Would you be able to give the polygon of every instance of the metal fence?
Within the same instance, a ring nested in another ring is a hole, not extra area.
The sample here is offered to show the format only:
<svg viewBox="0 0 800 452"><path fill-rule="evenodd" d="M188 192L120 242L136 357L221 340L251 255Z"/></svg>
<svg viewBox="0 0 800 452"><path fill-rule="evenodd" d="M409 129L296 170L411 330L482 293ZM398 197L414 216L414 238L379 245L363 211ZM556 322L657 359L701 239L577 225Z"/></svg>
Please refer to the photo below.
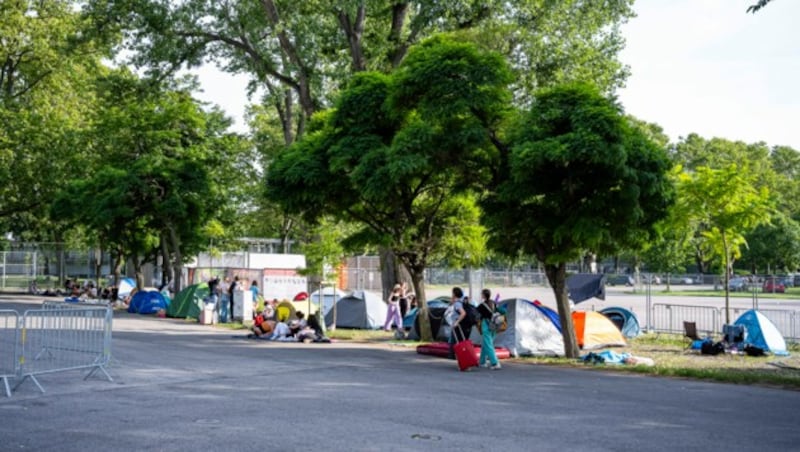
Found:
<svg viewBox="0 0 800 452"><path fill-rule="evenodd" d="M683 321L695 322L698 333L710 335L721 332L725 321L725 309L705 306L672 305L668 304L654 304L651 309L650 325L642 325L651 331L681 334L684 333ZM800 342L800 312L792 310L759 309L758 311L770 320L787 341L794 342ZM737 318L750 308L731 308L731 318ZM644 318L637 313L639 320Z"/></svg>
<svg viewBox="0 0 800 452"><path fill-rule="evenodd" d="M18 345L19 315L16 311L10 310L0 310L0 374L7 397L11 397L11 392L9 384L10 379L16 378L17 372L17 361L16 352Z"/></svg>
<svg viewBox="0 0 800 452"><path fill-rule="evenodd" d="M87 379L99 371L110 381L114 381L105 369L111 358L111 339L113 312L108 306L50 302L45 302L41 309L27 310L13 328L10 320L6 329L10 347L3 347L0 351L0 364L3 368L6 393L10 398L11 392L8 386L9 379L13 378L17 381L14 390L26 380L30 379L42 393L46 392L36 377L43 374L83 369L91 370L83 379ZM9 354L13 356L13 371L4 369ZM14 311L3 311L8 319L19 319L19 315Z"/></svg>

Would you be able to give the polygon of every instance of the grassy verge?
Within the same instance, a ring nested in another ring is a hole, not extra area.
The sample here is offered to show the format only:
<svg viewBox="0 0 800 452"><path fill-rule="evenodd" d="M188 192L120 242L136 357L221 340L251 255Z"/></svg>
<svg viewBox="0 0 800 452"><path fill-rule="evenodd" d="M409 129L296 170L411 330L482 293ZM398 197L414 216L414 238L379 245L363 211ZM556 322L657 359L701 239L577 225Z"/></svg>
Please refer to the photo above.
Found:
<svg viewBox="0 0 800 452"><path fill-rule="evenodd" d="M795 344L790 347L791 356L786 357L774 356L752 357L741 354L723 354L715 356L703 355L687 349L687 342L677 335L649 334L629 341L628 347L613 350L619 353L628 353L634 356L646 357L654 360L655 366L605 365L586 364L580 361L561 358L523 358L518 361L526 362L634 373L670 377L677 377L740 384L755 384L777 386L789 389L800 390L800 346Z"/></svg>
<svg viewBox="0 0 800 452"><path fill-rule="evenodd" d="M643 366L600 364L586 364L581 361L563 358L528 357L515 359L514 362L542 365L549 365L588 369L602 371L625 372L666 377L674 377L739 384L750 384L774 386L789 389L800 390L800 345L796 344L789 345L791 356L786 357L774 356L752 357L741 354L724 354L715 356L703 355L687 349L688 343L680 335L662 334L647 334L629 341L628 347L612 349L618 353L628 353L634 356L650 358L656 363L653 367ZM393 334L378 330L360 330L338 329L327 333L332 339L365 343L385 343L390 342L413 346L420 343L415 341L396 341Z"/></svg>

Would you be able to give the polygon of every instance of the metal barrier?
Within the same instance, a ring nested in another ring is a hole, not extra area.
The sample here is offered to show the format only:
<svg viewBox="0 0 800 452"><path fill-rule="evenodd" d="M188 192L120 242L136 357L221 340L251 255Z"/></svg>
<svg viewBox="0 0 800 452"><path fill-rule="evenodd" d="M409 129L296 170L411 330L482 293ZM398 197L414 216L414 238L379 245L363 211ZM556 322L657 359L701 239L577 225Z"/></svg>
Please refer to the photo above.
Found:
<svg viewBox="0 0 800 452"><path fill-rule="evenodd" d="M652 307L652 324L654 330L659 332L680 333L684 332L683 321L690 321L695 322L698 331L713 332L721 331L721 325L718 308L703 306L672 305L664 304L654 304Z"/></svg>
<svg viewBox="0 0 800 452"><path fill-rule="evenodd" d="M45 302L42 309L26 311L23 316L17 347L17 383L14 390L27 379L32 380L42 393L46 392L38 380L36 375L80 369L91 369L84 379L88 379L98 371L102 372L109 381L114 381L104 368L110 363L111 353L111 337L113 313L110 307L82 305L77 304Z"/></svg>
<svg viewBox="0 0 800 452"><path fill-rule="evenodd" d="M721 332L724 321L724 308L719 308L704 306L697 306L654 304L652 308L652 328L654 332L684 333L683 321L695 322L698 332L710 334ZM800 311L760 309L758 311L770 320L787 341L800 341ZM733 320L751 308L731 308L730 313Z"/></svg>
<svg viewBox="0 0 800 452"><path fill-rule="evenodd" d="M0 310L0 379L2 379L7 398L11 396L11 390L9 384L9 380L17 377L17 359L16 352L18 348L19 314L15 311L11 310Z"/></svg>

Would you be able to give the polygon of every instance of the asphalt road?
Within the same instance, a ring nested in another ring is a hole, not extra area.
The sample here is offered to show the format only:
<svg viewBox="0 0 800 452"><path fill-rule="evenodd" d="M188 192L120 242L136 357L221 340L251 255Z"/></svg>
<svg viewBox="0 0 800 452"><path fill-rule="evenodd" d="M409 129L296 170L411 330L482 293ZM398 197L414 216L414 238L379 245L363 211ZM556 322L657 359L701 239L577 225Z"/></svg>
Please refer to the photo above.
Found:
<svg viewBox="0 0 800 452"><path fill-rule="evenodd" d="M311 450L350 451L418 450L653 451L699 450L778 451L800 450L800 432L797 427L800 392L777 389L616 374L590 369L566 369L526 363L506 363L501 371L479 370L460 374L453 361L419 355L411 348L389 344L315 344L275 343L243 339L240 334L181 321L120 314L114 318L112 383L96 376L83 381L84 371L72 371L39 377L47 393L41 394L31 382L24 382L10 398L0 398L0 450L111 451L115 450L158 451L282 451Z"/></svg>

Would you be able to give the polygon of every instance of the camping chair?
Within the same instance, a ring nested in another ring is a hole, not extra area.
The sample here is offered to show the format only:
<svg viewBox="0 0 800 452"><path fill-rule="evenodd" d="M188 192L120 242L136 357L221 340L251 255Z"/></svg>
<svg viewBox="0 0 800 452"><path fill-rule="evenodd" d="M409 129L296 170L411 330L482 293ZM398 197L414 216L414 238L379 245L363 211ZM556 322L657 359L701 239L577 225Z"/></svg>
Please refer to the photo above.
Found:
<svg viewBox="0 0 800 452"><path fill-rule="evenodd" d="M728 348L732 348L743 349L742 345L744 341L745 331L744 325L723 325L723 334L724 338L723 340Z"/></svg>
<svg viewBox="0 0 800 452"><path fill-rule="evenodd" d="M683 325L685 334L683 335L690 340L689 344L687 348L691 346L694 341L703 340L699 336L697 332L696 322L683 321Z"/></svg>

